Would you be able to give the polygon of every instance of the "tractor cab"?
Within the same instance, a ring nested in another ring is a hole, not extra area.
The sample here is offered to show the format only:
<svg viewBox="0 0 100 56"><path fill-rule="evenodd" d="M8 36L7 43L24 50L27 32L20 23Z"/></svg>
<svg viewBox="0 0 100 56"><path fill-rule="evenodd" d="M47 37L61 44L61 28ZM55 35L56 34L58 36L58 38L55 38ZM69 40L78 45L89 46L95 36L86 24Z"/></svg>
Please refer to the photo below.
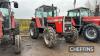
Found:
<svg viewBox="0 0 100 56"><path fill-rule="evenodd" d="M76 26L81 26L82 24L82 18L85 17L93 16L93 13L91 12L92 11L87 8L82 7L80 8L73 9L68 11L68 15L66 16L71 17L75 20Z"/></svg>
<svg viewBox="0 0 100 56"><path fill-rule="evenodd" d="M10 26L10 25L9 22L10 24L10 20L9 17L10 19L10 14L9 10L10 6L9 8L10 3L8 2L0 2L0 12L2 13L3 19L4 20L3 25L4 29L7 28L11 27Z"/></svg>
<svg viewBox="0 0 100 56"><path fill-rule="evenodd" d="M14 22L14 18L11 18L14 16L12 11L11 8L11 2L8 0L1 0L0 3L0 13L3 18L2 21L3 19L3 28L4 32L6 32L13 27L12 26L11 24L13 19ZM14 3L14 7L17 8L18 6L18 5L15 1Z"/></svg>
<svg viewBox="0 0 100 56"><path fill-rule="evenodd" d="M54 26L54 22L53 21L54 21L54 17L56 17L57 16L57 7L54 7L52 3L52 6L48 6L48 5L43 5L35 9L35 18L38 19L36 21L37 22L37 27L42 28L46 26L49 25L53 27ZM53 23L51 23L50 24L48 22L49 21L49 18ZM39 23L39 22L41 22ZM39 20L39 21L38 20ZM38 21L38 22L37 21Z"/></svg>
<svg viewBox="0 0 100 56"><path fill-rule="evenodd" d="M82 34L85 39L89 41L94 41L94 42L98 41L100 35L99 31L100 27L99 29L100 25L100 16L94 16L92 11L91 13L91 10L87 8L81 7L82 8L78 8L71 10L68 11L68 17L72 17L73 20L75 24L74 26L78 29L79 34Z"/></svg>
<svg viewBox="0 0 100 56"><path fill-rule="evenodd" d="M54 5L51 6L43 5L41 6L35 10L35 17L44 18L46 18L50 16L52 17L57 16L57 7L52 6Z"/></svg>

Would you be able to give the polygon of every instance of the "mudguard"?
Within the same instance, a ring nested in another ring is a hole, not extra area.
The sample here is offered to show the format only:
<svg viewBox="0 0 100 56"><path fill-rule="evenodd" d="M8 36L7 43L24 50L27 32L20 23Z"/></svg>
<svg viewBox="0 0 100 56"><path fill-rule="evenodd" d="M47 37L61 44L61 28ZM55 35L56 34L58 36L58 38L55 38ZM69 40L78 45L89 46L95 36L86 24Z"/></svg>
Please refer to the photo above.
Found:
<svg viewBox="0 0 100 56"><path fill-rule="evenodd" d="M75 26L76 26L76 24L73 18L72 21L72 25Z"/></svg>
<svg viewBox="0 0 100 56"><path fill-rule="evenodd" d="M3 36L3 32L2 25L2 21L0 21L0 40Z"/></svg>
<svg viewBox="0 0 100 56"><path fill-rule="evenodd" d="M14 28L12 29L16 28L16 23L14 17L15 16L11 16L11 28Z"/></svg>
<svg viewBox="0 0 100 56"><path fill-rule="evenodd" d="M37 28L41 28L42 26L39 18L36 18L36 26Z"/></svg>
<svg viewBox="0 0 100 56"><path fill-rule="evenodd" d="M4 20L3 21L2 12L0 12L0 39L4 38L3 37L3 24L2 24Z"/></svg>

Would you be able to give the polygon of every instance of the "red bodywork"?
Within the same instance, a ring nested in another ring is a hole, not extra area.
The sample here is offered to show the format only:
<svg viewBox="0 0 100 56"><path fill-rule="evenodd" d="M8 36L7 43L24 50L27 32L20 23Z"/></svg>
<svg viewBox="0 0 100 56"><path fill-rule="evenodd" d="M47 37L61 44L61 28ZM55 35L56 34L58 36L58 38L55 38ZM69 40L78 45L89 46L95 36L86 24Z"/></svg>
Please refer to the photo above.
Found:
<svg viewBox="0 0 100 56"><path fill-rule="evenodd" d="M2 27L2 21L0 21L0 40L3 36L3 33L2 30L3 32Z"/></svg>
<svg viewBox="0 0 100 56"><path fill-rule="evenodd" d="M57 34L58 33L62 33L63 31L63 16L59 16L55 17L47 17L47 23L51 24L55 24ZM37 29L38 28L42 28L41 20L37 17L32 19L35 19Z"/></svg>
<svg viewBox="0 0 100 56"><path fill-rule="evenodd" d="M3 21L3 16L1 11L0 14L0 39L4 38L3 37L3 28L2 30L3 27L2 22L3 24L4 19Z"/></svg>
<svg viewBox="0 0 100 56"><path fill-rule="evenodd" d="M96 25L100 26L100 16L90 16L88 17L83 17L82 21L95 24Z"/></svg>
<svg viewBox="0 0 100 56"><path fill-rule="evenodd" d="M16 28L16 24L13 14L11 17L11 28L14 28L12 29Z"/></svg>
<svg viewBox="0 0 100 56"><path fill-rule="evenodd" d="M54 24L55 25L55 29L57 33L63 33L63 24L64 16L57 16L55 17L47 17L47 23L50 24ZM38 28L42 28L41 20L37 17L35 18L31 18L34 19L35 19L37 29ZM76 25L73 19L72 21L72 25ZM67 19L67 18L66 17L66 19Z"/></svg>
<svg viewBox="0 0 100 56"><path fill-rule="evenodd" d="M56 32L58 33L62 33L63 31L63 16L58 16L56 17L48 17L47 20L48 23L54 23L55 24Z"/></svg>
<svg viewBox="0 0 100 56"><path fill-rule="evenodd" d="M38 28L41 28L42 26L41 21L40 23L40 18L37 17L35 18L32 17L32 21L35 21L36 24L34 25Z"/></svg>
<svg viewBox="0 0 100 56"><path fill-rule="evenodd" d="M43 27L42 26L42 25L39 18L37 16L36 18L36 26L39 28Z"/></svg>
<svg viewBox="0 0 100 56"><path fill-rule="evenodd" d="M72 21L72 25L75 26L76 26L76 24L73 18Z"/></svg>
<svg viewBox="0 0 100 56"><path fill-rule="evenodd" d="M89 16L85 16L82 18L82 22L88 23L92 23L98 26L100 26L100 16L91 16L87 17ZM75 26L77 25L74 19L72 19L72 25Z"/></svg>

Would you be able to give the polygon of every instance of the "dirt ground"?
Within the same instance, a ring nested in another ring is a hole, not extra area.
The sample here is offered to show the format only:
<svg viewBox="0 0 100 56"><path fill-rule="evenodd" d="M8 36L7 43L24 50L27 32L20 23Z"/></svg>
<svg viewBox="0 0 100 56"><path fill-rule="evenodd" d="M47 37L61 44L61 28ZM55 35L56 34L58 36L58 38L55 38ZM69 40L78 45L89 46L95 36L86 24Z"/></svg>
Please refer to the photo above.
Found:
<svg viewBox="0 0 100 56"><path fill-rule="evenodd" d="M8 47L10 48L4 49L0 48L0 56L100 56L100 42L98 43L89 42L84 40L85 39L79 38L79 40L75 43L77 44L73 44L67 43L63 40L65 39L59 39L57 44L55 48L51 49L50 49L45 46L42 38L34 39L35 40L32 39L28 36L22 36L22 51L20 55L15 55L13 51L13 47ZM71 46L76 46L74 45L79 46L94 46L95 49L93 53L84 53L83 52L81 53L76 52L78 53L75 52L73 53L74 52L70 53L68 50L68 47Z"/></svg>

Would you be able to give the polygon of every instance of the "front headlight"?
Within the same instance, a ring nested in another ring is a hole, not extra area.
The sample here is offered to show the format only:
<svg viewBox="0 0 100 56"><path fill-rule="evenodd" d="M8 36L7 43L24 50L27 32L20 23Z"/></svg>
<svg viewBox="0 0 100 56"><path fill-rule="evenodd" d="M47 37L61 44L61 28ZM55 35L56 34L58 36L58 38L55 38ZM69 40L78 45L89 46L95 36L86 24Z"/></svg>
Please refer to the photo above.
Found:
<svg viewBox="0 0 100 56"><path fill-rule="evenodd" d="M71 27L65 27L65 30L71 30Z"/></svg>
<svg viewBox="0 0 100 56"><path fill-rule="evenodd" d="M69 30L71 30L71 27L68 27Z"/></svg>
<svg viewBox="0 0 100 56"><path fill-rule="evenodd" d="M67 30L66 26L65 29L66 30Z"/></svg>

